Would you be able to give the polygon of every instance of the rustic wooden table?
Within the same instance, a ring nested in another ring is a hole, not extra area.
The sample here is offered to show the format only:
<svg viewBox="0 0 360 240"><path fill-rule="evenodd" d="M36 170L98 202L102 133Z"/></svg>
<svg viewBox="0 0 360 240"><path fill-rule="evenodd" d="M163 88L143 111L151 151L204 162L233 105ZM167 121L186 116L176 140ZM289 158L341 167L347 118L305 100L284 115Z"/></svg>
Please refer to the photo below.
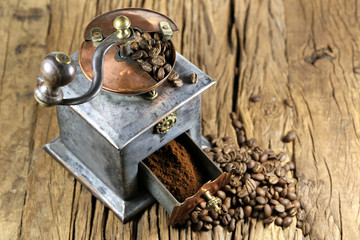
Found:
<svg viewBox="0 0 360 240"><path fill-rule="evenodd" d="M238 223L234 234L219 226L212 231L199 233L168 227L166 222L167 214L157 203L131 223L123 224L70 175L63 167L42 151L41 147L59 134L55 108L41 108L34 100L33 91L41 60L48 52L57 51L72 53L79 49L85 26L96 15L114 9L131 6L150 8L161 12L173 18L182 30L173 37L177 50L217 81L216 85L203 94L203 132L235 137L228 114L234 110L244 123L247 136L259 137L261 146L287 151L296 164L299 181L298 193L308 213L307 221L312 225L311 239L360 239L360 114L360 76L353 72L360 64L360 22L358 1L296 0L281 1L245 0L160 1L146 0L101 1L93 0L0 0L0 124L0 239L222 239L303 239L302 232L295 228L295 222L289 228L284 230L271 224L265 227L259 222ZM293 144L283 144L280 139L289 129L296 129L298 136ZM283 100L291 97L295 104L294 108L285 107ZM248 100L251 95L261 95L261 101L253 104Z"/></svg>

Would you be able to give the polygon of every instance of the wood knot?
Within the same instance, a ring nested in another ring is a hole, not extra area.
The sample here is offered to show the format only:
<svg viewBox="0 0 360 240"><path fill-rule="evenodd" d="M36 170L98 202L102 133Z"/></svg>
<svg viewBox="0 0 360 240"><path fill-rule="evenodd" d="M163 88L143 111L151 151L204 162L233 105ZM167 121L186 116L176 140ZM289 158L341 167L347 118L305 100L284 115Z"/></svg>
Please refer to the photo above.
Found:
<svg viewBox="0 0 360 240"><path fill-rule="evenodd" d="M305 57L305 62L310 64L314 65L317 60L324 59L332 60L336 58L331 47L329 46L325 47L327 48L323 48L315 50L310 56Z"/></svg>

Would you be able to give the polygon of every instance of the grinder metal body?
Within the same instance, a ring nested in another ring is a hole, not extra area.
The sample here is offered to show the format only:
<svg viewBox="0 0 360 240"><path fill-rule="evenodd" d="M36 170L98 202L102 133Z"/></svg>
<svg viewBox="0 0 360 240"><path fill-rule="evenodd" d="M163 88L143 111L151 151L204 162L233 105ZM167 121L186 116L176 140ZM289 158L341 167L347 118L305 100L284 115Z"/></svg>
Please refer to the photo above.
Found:
<svg viewBox="0 0 360 240"><path fill-rule="evenodd" d="M208 200L210 205L217 202L211 195L227 180L228 175L224 175L201 150L201 146L208 144L201 134L201 93L215 83L212 79L174 50L172 69L180 74L180 78L188 79L191 73L197 73L199 81L196 85L186 81L181 88L174 88L166 81L167 76L161 81L156 81L142 71L128 56L129 44L135 40L134 33L135 28L150 32L158 31L165 37L171 38L172 32L178 29L175 23L164 15L149 10L129 8L113 11L97 17L90 23L85 32L85 40L79 52L70 57L61 53L51 53L43 62L38 84L35 90L35 97L42 106L56 106L60 132L60 136L44 146L45 150L58 161L98 198L118 216L120 220L126 222L151 204L154 200L153 195L173 216L171 224L178 222L200 201ZM188 199L183 203L178 203L141 161L172 140L180 136L193 144L190 147L201 161L213 182L207 183L193 199ZM186 205L186 211L178 206ZM162 30L163 25L167 31Z"/></svg>

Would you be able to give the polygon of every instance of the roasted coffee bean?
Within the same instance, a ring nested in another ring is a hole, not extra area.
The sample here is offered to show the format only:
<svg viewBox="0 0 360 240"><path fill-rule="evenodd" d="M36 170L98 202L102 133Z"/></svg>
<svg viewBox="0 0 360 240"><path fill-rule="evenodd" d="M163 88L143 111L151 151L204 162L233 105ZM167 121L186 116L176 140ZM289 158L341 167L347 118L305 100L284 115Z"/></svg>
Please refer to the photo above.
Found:
<svg viewBox="0 0 360 240"><path fill-rule="evenodd" d="M288 165L289 163L290 170L294 170L295 169L295 165L294 162L289 162Z"/></svg>
<svg viewBox="0 0 360 240"><path fill-rule="evenodd" d="M255 96L251 96L249 100L252 102L259 102L261 99L261 97L257 95L253 95Z"/></svg>
<svg viewBox="0 0 360 240"><path fill-rule="evenodd" d="M253 200L250 200L248 204L252 207L253 207L257 204L256 203L255 199L251 199Z"/></svg>
<svg viewBox="0 0 360 240"><path fill-rule="evenodd" d="M230 115L231 120L233 120L238 119L237 114L235 112L231 112Z"/></svg>
<svg viewBox="0 0 360 240"><path fill-rule="evenodd" d="M254 138L252 138L247 141L246 142L247 146L251 148L251 147L255 147L257 143L257 140Z"/></svg>
<svg viewBox="0 0 360 240"><path fill-rule="evenodd" d="M226 197L223 203L224 207L225 205L228 210L231 206L231 197Z"/></svg>
<svg viewBox="0 0 360 240"><path fill-rule="evenodd" d="M231 220L231 216L228 214L226 214L222 217L221 222L223 225L228 225Z"/></svg>
<svg viewBox="0 0 360 240"><path fill-rule="evenodd" d="M142 49L147 49L148 47L148 43L144 40L142 40L138 42L138 46Z"/></svg>
<svg viewBox="0 0 360 240"><path fill-rule="evenodd" d="M166 65L165 63L164 69L166 74L170 73L171 71L171 65L167 63Z"/></svg>
<svg viewBox="0 0 360 240"><path fill-rule="evenodd" d="M152 69L153 74L156 76L157 74L157 72L159 68L158 66L153 66Z"/></svg>
<svg viewBox="0 0 360 240"><path fill-rule="evenodd" d="M210 216L206 215L208 216L204 216L200 219L205 223L212 223L213 221L213 220Z"/></svg>
<svg viewBox="0 0 360 240"><path fill-rule="evenodd" d="M153 58L159 55L160 53L160 49L159 49L155 47L154 47L148 51L148 53L149 57Z"/></svg>
<svg viewBox="0 0 360 240"><path fill-rule="evenodd" d="M169 81L171 81L175 80L179 78L179 74L177 72L173 71L173 73L172 71L168 78Z"/></svg>
<svg viewBox="0 0 360 240"><path fill-rule="evenodd" d="M156 40L152 39L150 39L149 41L148 39L148 44L153 47L154 47L155 43L156 45ZM159 54L160 52L161 48L160 50L159 48ZM151 50L151 49L150 48L150 50Z"/></svg>
<svg viewBox="0 0 360 240"><path fill-rule="evenodd" d="M135 51L139 50L139 46L137 42L133 42L130 46L130 48L134 51Z"/></svg>
<svg viewBox="0 0 360 240"><path fill-rule="evenodd" d="M281 153L277 155L277 159L281 162L285 161L287 157L287 154L286 154L282 152L283 153Z"/></svg>
<svg viewBox="0 0 360 240"><path fill-rule="evenodd" d="M247 164L247 168L250 169L252 169L255 165L255 161L251 159Z"/></svg>
<svg viewBox="0 0 360 240"><path fill-rule="evenodd" d="M285 217L283 220L283 227L285 227L285 228L289 226L290 226L291 222L292 224L293 219L290 217Z"/></svg>
<svg viewBox="0 0 360 240"><path fill-rule="evenodd" d="M221 205L221 209L222 213L226 214L228 212L228 208L224 205Z"/></svg>
<svg viewBox="0 0 360 240"><path fill-rule="evenodd" d="M263 167L262 164L258 163L260 162L255 162L255 165L252 169L253 172L258 173L263 171Z"/></svg>
<svg viewBox="0 0 360 240"><path fill-rule="evenodd" d="M239 191L237 191L237 196L241 198L246 197L244 196L248 196L248 192L246 188L245 187L243 188Z"/></svg>
<svg viewBox="0 0 360 240"><path fill-rule="evenodd" d="M208 215L208 210L206 209L202 209L199 214L200 219L201 218Z"/></svg>
<svg viewBox="0 0 360 240"><path fill-rule="evenodd" d="M249 179L247 180L246 181L246 186L248 193L252 193L250 192L255 191L256 187L257 187L255 181L253 179Z"/></svg>
<svg viewBox="0 0 360 240"><path fill-rule="evenodd" d="M196 84L198 81L198 75L196 73L192 73L190 76L190 81L192 84Z"/></svg>
<svg viewBox="0 0 360 240"><path fill-rule="evenodd" d="M205 200L204 202L202 202L199 204L200 208L205 209L207 204L206 204Z"/></svg>
<svg viewBox="0 0 360 240"><path fill-rule="evenodd" d="M240 220L244 218L244 211L242 207L239 207L235 209L235 211L234 216L236 220Z"/></svg>
<svg viewBox="0 0 360 240"><path fill-rule="evenodd" d="M160 34L156 32L155 34L154 32L153 38L157 41L159 41L161 39Z"/></svg>
<svg viewBox="0 0 360 240"><path fill-rule="evenodd" d="M135 59L139 59L142 58L143 54L143 52L141 51L136 51L135 53L131 55L131 58L137 60Z"/></svg>
<svg viewBox="0 0 360 240"><path fill-rule="evenodd" d="M298 200L294 200L292 203L295 207L296 209L300 209L301 205L299 201Z"/></svg>
<svg viewBox="0 0 360 240"><path fill-rule="evenodd" d="M290 203L290 200L286 198L282 197L281 196L278 200L281 204L285 206Z"/></svg>
<svg viewBox="0 0 360 240"><path fill-rule="evenodd" d="M257 195L260 196L265 197L266 193L263 189L264 188L257 187L256 190Z"/></svg>
<svg viewBox="0 0 360 240"><path fill-rule="evenodd" d="M283 218L287 217L288 216L287 212L282 212L277 214L279 215L279 216Z"/></svg>
<svg viewBox="0 0 360 240"><path fill-rule="evenodd" d="M232 121L232 124L234 127L239 129L242 128L242 124L239 120L235 119Z"/></svg>
<svg viewBox="0 0 360 240"><path fill-rule="evenodd" d="M266 202L265 198L260 196L258 197L256 197L256 201L260 204L264 205Z"/></svg>
<svg viewBox="0 0 360 240"><path fill-rule="evenodd" d="M259 181L264 181L265 180L265 176L263 174L259 173L255 174L252 174L252 178Z"/></svg>
<svg viewBox="0 0 360 240"><path fill-rule="evenodd" d="M269 177L268 182L273 185L277 184L279 182L279 178L274 174Z"/></svg>
<svg viewBox="0 0 360 240"><path fill-rule="evenodd" d="M268 160L268 154L263 154L260 158L260 162L264 163L265 162Z"/></svg>
<svg viewBox="0 0 360 240"><path fill-rule="evenodd" d="M283 219L280 217L276 217L275 222L276 225L278 226L282 226L283 222Z"/></svg>
<svg viewBox="0 0 360 240"><path fill-rule="evenodd" d="M289 164L285 164L283 168L284 168L285 172L287 172L291 169L290 168Z"/></svg>
<svg viewBox="0 0 360 240"><path fill-rule="evenodd" d="M193 211L191 214L190 218L191 220L194 224L198 223L199 220L198 213L197 211Z"/></svg>
<svg viewBox="0 0 360 240"><path fill-rule="evenodd" d="M294 185L290 185L289 187L288 185L288 192L296 193L295 192L295 186Z"/></svg>
<svg viewBox="0 0 360 240"><path fill-rule="evenodd" d="M239 144L244 144L246 142L246 138L243 136L238 136L237 139Z"/></svg>
<svg viewBox="0 0 360 240"><path fill-rule="evenodd" d="M305 222L304 221L302 229L303 231L304 236L306 236L310 233L311 229L311 227L309 223Z"/></svg>
<svg viewBox="0 0 360 240"><path fill-rule="evenodd" d="M285 209L284 205L280 204L276 204L278 205L275 205L274 209L278 212L281 213L285 211Z"/></svg>
<svg viewBox="0 0 360 240"><path fill-rule="evenodd" d="M265 217L270 217L272 213L272 209L269 204L265 204L264 207L264 211Z"/></svg>
<svg viewBox="0 0 360 240"><path fill-rule="evenodd" d="M270 202L270 204L275 205L273 206L280 204L280 202L274 199L271 199Z"/></svg>
<svg viewBox="0 0 360 240"><path fill-rule="evenodd" d="M288 215L293 216L291 217L296 216L297 212L297 209L295 208L293 208L288 211Z"/></svg>
<svg viewBox="0 0 360 240"><path fill-rule="evenodd" d="M274 218L270 216L266 218L263 220L264 225L265 224L269 224L273 222L274 220Z"/></svg>
<svg viewBox="0 0 360 240"><path fill-rule="evenodd" d="M162 80L164 78L165 74L164 68L160 67L158 70L157 74L157 78L160 80Z"/></svg>
<svg viewBox="0 0 360 240"><path fill-rule="evenodd" d="M232 177L234 178L230 179L230 185L235 188L241 185L241 183L238 177Z"/></svg>
<svg viewBox="0 0 360 240"><path fill-rule="evenodd" d="M212 208L209 212L210 217L211 216L213 220L218 219L219 215L218 212L217 212L213 209Z"/></svg>
<svg viewBox="0 0 360 240"><path fill-rule="evenodd" d="M163 57L160 55L158 55L151 59L151 63L158 66L164 66L166 62L164 57Z"/></svg>
<svg viewBox="0 0 360 240"><path fill-rule="evenodd" d="M295 193L291 192L288 192L287 195L288 199L292 201L296 200L297 197Z"/></svg>
<svg viewBox="0 0 360 240"><path fill-rule="evenodd" d="M234 197L233 195L232 200L231 202L232 206L236 206L238 202L238 199L235 195Z"/></svg>
<svg viewBox="0 0 360 240"><path fill-rule="evenodd" d="M248 196L251 198L249 199L255 199L256 195L256 191L252 191Z"/></svg>
<svg viewBox="0 0 360 240"><path fill-rule="evenodd" d="M176 87L181 87L183 85L183 81L180 79L175 79L177 80L173 80L173 85Z"/></svg>
<svg viewBox="0 0 360 240"><path fill-rule="evenodd" d="M202 221L199 221L195 224L194 231L200 231L202 229L203 225L204 225Z"/></svg>
<svg viewBox="0 0 360 240"><path fill-rule="evenodd" d="M143 39L147 41L151 39L152 39L150 33L146 32L141 35Z"/></svg>
<svg viewBox="0 0 360 240"><path fill-rule="evenodd" d="M143 69L144 70L147 72L152 72L152 67L150 63L147 62L143 62L145 63L141 64L141 66Z"/></svg>
<svg viewBox="0 0 360 240"><path fill-rule="evenodd" d="M295 104L294 103L292 99L289 98L285 100L285 103L288 107L293 108Z"/></svg>
<svg viewBox="0 0 360 240"><path fill-rule="evenodd" d="M256 205L252 208L255 209L253 210L260 211L264 209L264 205Z"/></svg>
<svg viewBox="0 0 360 240"><path fill-rule="evenodd" d="M290 202L290 204L289 202L286 206L285 204L285 210L287 211L291 209L295 208L295 205Z"/></svg>
<svg viewBox="0 0 360 240"><path fill-rule="evenodd" d="M290 142L294 141L296 137L296 131L294 130L289 130L291 131L287 132L288 133L284 136L283 141L287 143Z"/></svg>
<svg viewBox="0 0 360 240"><path fill-rule="evenodd" d="M228 229L229 232L233 232L235 230L236 222L234 218L233 217L230 221Z"/></svg>
<svg viewBox="0 0 360 240"><path fill-rule="evenodd" d="M284 168L280 167L279 167L275 170L275 174L279 177L284 177L286 173Z"/></svg>
<svg viewBox="0 0 360 240"><path fill-rule="evenodd" d="M283 189L280 193L280 195L281 197L285 197L287 194L287 189L286 184Z"/></svg>
<svg viewBox="0 0 360 240"><path fill-rule="evenodd" d="M224 200L226 197L226 195L224 191L220 190L217 191L217 196L222 200Z"/></svg>
<svg viewBox="0 0 360 240"><path fill-rule="evenodd" d="M245 217L250 217L252 212L252 207L248 205L249 206L245 206L244 213Z"/></svg>
<svg viewBox="0 0 360 240"><path fill-rule="evenodd" d="M236 209L230 209L229 208L228 213L232 218L234 216L235 210Z"/></svg>
<svg viewBox="0 0 360 240"><path fill-rule="evenodd" d="M214 220L212 224L214 227L218 226L220 223L220 221L218 220Z"/></svg>
<svg viewBox="0 0 360 240"><path fill-rule="evenodd" d="M210 223L204 223L203 228L205 231L208 231L212 229L213 227L214 226Z"/></svg>

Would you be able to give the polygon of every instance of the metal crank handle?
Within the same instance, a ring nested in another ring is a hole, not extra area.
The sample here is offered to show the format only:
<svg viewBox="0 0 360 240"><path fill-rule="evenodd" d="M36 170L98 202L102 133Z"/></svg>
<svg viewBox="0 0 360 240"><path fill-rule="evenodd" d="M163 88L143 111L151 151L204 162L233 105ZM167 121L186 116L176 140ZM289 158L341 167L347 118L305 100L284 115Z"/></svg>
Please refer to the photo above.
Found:
<svg viewBox="0 0 360 240"><path fill-rule="evenodd" d="M65 99L63 97L63 93L60 87L69 84L74 78L76 74L76 67L74 61L66 54L58 52L51 53L45 57L41 64L40 72L43 78L38 77L38 84L37 84L33 95L40 105L47 107L58 105L75 105L84 103L95 97L101 89L103 81L103 71L104 57L111 47L117 44L123 45L134 40L135 39L133 30L130 26L130 20L124 16L119 16L114 20L113 24L117 31L113 33L106 38L99 44L94 53L92 61L92 67L94 71L94 75L92 83L88 91L83 95L78 97Z"/></svg>

